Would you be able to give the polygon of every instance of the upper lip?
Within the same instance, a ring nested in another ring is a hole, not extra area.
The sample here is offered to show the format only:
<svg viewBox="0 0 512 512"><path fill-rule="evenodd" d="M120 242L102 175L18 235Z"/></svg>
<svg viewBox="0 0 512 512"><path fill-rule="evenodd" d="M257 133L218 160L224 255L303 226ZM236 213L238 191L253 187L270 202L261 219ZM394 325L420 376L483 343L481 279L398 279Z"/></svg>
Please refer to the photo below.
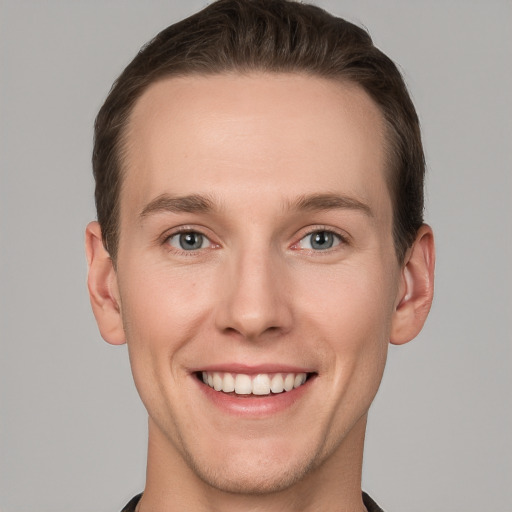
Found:
<svg viewBox="0 0 512 512"><path fill-rule="evenodd" d="M210 364L198 367L191 370L192 373L204 371L205 372L218 372L243 374L250 375L280 373L312 373L315 371L308 367L298 366L286 364L273 363L253 365L249 365L241 363L223 363L219 364Z"/></svg>

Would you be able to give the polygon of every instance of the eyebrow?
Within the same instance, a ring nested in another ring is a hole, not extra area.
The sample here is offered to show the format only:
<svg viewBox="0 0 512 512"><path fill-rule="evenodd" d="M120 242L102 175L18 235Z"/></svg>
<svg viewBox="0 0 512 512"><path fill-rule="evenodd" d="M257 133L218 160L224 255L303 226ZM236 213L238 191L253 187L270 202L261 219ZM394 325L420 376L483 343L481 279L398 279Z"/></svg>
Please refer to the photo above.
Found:
<svg viewBox="0 0 512 512"><path fill-rule="evenodd" d="M214 209L214 204L212 200L206 196L193 194L179 197L175 197L168 194L162 194L151 201L143 208L139 216L142 219L153 214L166 212L179 213L206 213Z"/></svg>
<svg viewBox="0 0 512 512"><path fill-rule="evenodd" d="M153 214L166 212L177 213L207 213L215 210L215 202L207 196L195 194L184 196L175 197L168 194L162 194L151 201L143 208L139 216L141 220ZM317 193L319 194L303 195L296 199L286 203L287 209L298 211L324 211L338 209L344 209L360 211L370 217L373 217L373 213L370 207L358 199L347 196L331 193Z"/></svg>
<svg viewBox="0 0 512 512"><path fill-rule="evenodd" d="M305 195L301 196L296 200L289 204L290 209L301 211L323 211L337 209L344 209L360 211L369 217L373 217L373 213L370 207L362 201L352 197L331 193L318 193L320 194Z"/></svg>

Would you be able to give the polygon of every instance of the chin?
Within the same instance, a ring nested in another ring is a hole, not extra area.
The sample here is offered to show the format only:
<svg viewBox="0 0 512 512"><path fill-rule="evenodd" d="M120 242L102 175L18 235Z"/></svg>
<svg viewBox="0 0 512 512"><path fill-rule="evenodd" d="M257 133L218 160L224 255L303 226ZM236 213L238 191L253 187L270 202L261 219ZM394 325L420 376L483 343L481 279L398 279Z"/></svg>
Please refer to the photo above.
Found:
<svg viewBox="0 0 512 512"><path fill-rule="evenodd" d="M252 454L240 453L240 455L229 460L224 460L221 465L205 464L188 457L188 464L197 477L210 487L220 491L234 494L257 495L276 493L288 489L305 477L315 465L313 461L315 457L304 457L300 460L293 460L289 457L276 457L274 453L264 457Z"/></svg>
<svg viewBox="0 0 512 512"><path fill-rule="evenodd" d="M291 487L303 478L308 468L300 467L302 468L287 468L283 470L282 468L277 471L262 471L262 467L255 471L231 472L223 470L219 471L215 470L211 471L194 469L197 475L206 484L215 489L220 491L234 494L253 495L261 495L281 492Z"/></svg>

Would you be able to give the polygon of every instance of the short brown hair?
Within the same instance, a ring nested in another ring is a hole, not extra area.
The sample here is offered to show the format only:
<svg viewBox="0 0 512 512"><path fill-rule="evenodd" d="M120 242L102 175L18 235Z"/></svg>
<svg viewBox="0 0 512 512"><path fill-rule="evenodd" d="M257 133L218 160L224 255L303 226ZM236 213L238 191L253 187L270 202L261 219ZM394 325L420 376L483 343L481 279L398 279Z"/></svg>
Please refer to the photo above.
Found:
<svg viewBox="0 0 512 512"><path fill-rule="evenodd" d="M232 71L244 73L252 71L281 72L296 72L355 83L362 87L380 108L388 128L390 165L388 183L393 205L393 237L398 260L402 261L423 221L423 188L425 163L417 114L399 70L387 56L374 46L371 38L366 31L315 6L288 0L218 0L194 15L166 28L144 46L115 82L96 119L93 158L93 170L96 183L95 197L98 218L102 231L104 245L115 263L118 245L119 200L122 183L122 157L124 138L130 114L136 101L151 84L164 77L197 74L206 75Z"/></svg>

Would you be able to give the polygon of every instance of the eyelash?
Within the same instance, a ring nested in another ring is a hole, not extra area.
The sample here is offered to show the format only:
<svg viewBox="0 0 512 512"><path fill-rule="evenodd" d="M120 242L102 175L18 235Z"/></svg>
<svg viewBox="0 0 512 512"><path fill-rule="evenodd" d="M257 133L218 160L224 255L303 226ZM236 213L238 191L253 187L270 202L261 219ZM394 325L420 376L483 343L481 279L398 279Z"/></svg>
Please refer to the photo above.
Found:
<svg viewBox="0 0 512 512"><path fill-rule="evenodd" d="M213 242L210 237L199 229L195 229L191 227L185 226L170 233L166 233L162 238L162 245L166 245L169 252L175 252L183 255L190 256L197 255L201 251L208 248L217 248L221 246ZM334 236L337 241L333 246L326 249L317 249L319 250L305 248L304 250L314 254L330 253L336 250L336 247L350 244L348 236L326 226L317 226L311 228L301 236L299 240L291 245L291 249L300 250L299 244L308 237L318 233L325 233ZM210 246L205 248L201 247L196 249L187 250L172 246L170 240L175 237L188 234L195 234L200 236L207 240Z"/></svg>

